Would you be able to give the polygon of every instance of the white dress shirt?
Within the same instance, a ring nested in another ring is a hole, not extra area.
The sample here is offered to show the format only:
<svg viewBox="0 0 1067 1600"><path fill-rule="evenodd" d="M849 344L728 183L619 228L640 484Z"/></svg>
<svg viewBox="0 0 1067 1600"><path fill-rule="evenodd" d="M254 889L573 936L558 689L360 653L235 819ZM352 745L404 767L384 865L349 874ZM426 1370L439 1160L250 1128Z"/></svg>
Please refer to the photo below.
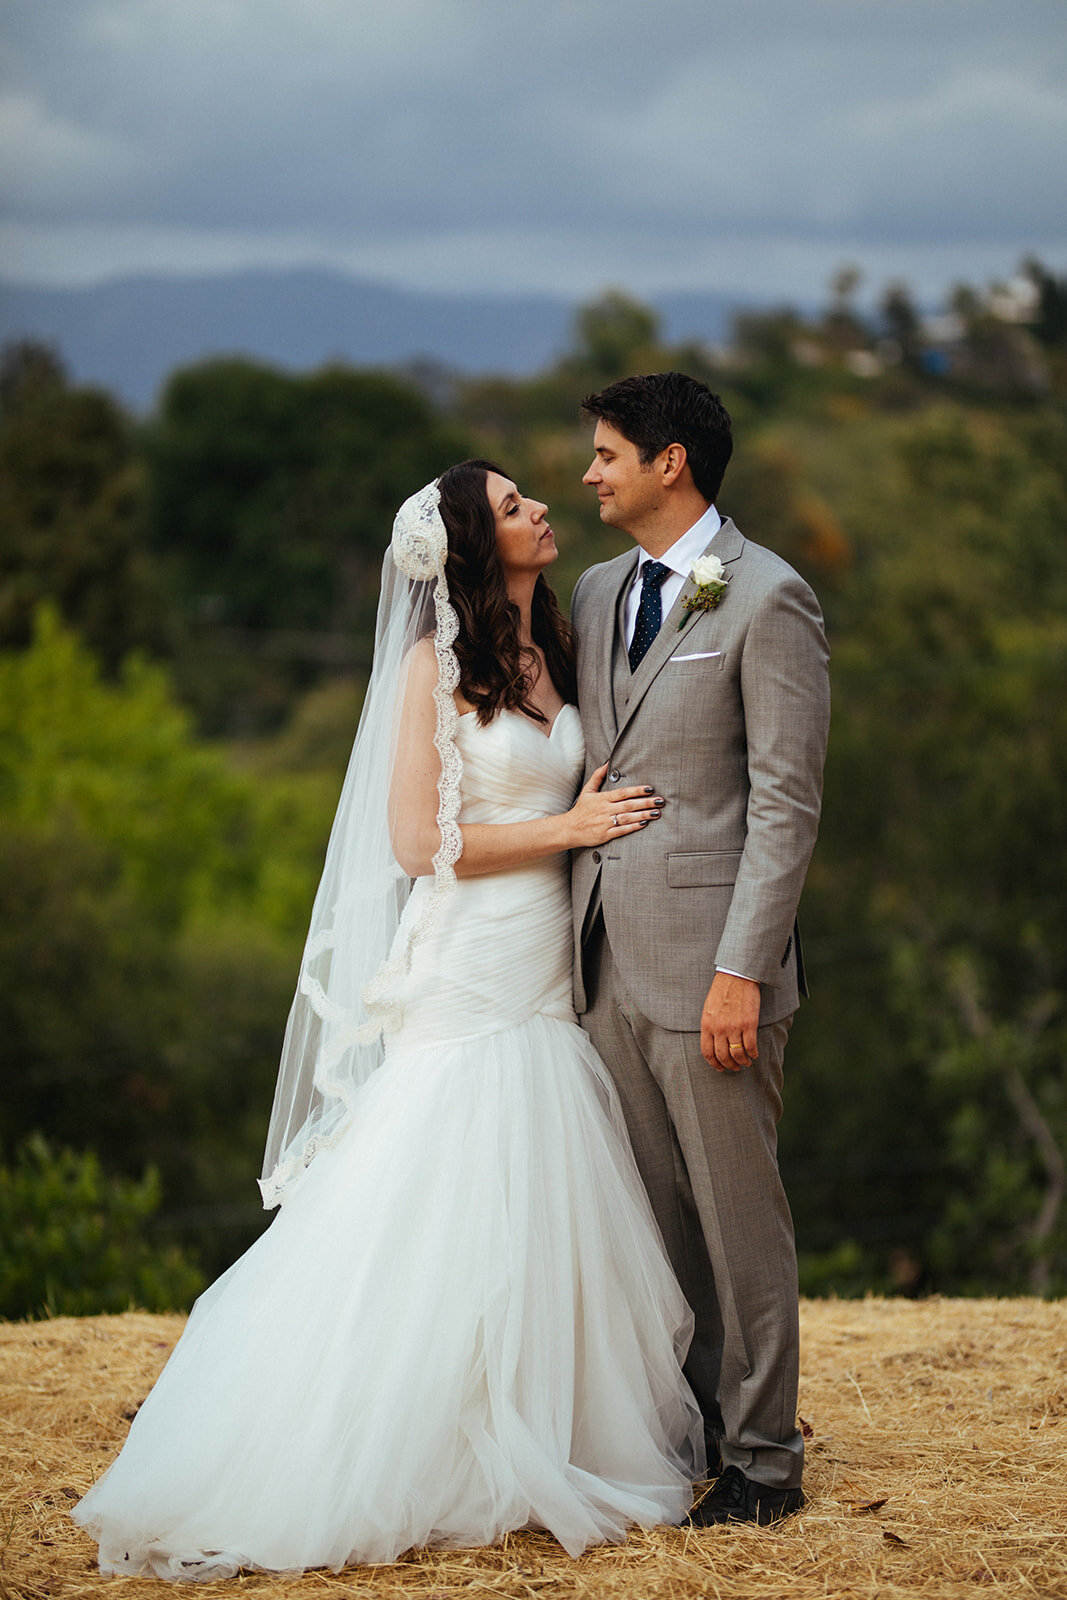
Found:
<svg viewBox="0 0 1067 1600"><path fill-rule="evenodd" d="M710 506L695 524L658 558L653 558L643 551L626 599L625 614L625 628L627 647L632 642L642 590L644 568L650 560L657 559L671 570L660 586L662 614L665 618L680 594L685 583L691 574L692 565L705 551L723 523L714 505ZM748 977L731 969L715 968L730 975Z"/></svg>
<svg viewBox="0 0 1067 1600"><path fill-rule="evenodd" d="M643 551L626 599L625 614L625 632L627 647L631 644L636 626L645 566L653 559L657 559L671 570L660 587L663 618L665 618L680 594L694 562L705 553L709 543L721 526L721 519L714 505L710 505L698 521L658 558L654 558Z"/></svg>

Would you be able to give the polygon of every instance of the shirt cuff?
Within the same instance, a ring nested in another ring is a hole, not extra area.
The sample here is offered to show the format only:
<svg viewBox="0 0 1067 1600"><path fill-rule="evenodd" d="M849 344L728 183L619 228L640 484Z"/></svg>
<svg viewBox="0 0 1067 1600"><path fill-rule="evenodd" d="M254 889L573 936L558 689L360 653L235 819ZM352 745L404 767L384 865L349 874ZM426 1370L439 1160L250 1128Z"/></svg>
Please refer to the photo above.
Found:
<svg viewBox="0 0 1067 1600"><path fill-rule="evenodd" d="M715 970L725 974L739 977L751 982L759 982L746 974L738 972L733 969L722 968L717 966Z"/></svg>

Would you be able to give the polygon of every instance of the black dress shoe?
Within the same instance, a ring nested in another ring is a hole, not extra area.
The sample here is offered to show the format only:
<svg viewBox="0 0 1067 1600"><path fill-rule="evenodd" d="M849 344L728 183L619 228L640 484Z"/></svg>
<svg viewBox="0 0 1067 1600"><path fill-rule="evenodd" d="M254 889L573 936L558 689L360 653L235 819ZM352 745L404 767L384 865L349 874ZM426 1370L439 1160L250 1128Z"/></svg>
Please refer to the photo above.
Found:
<svg viewBox="0 0 1067 1600"><path fill-rule="evenodd" d="M806 1503L801 1488L780 1489L764 1485L748 1478L736 1466L728 1466L704 1498L690 1512L689 1521L693 1526L704 1527L735 1521L767 1525L796 1512Z"/></svg>

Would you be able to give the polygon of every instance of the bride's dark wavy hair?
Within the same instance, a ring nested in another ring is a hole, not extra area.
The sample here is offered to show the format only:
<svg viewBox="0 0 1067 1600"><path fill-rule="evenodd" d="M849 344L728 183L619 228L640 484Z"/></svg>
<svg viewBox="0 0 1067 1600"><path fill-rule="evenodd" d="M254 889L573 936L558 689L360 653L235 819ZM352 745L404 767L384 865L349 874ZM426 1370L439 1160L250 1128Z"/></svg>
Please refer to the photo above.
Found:
<svg viewBox="0 0 1067 1600"><path fill-rule="evenodd" d="M520 612L508 596L504 568L497 549L495 517L487 495L487 474L509 476L503 468L485 459L469 459L446 470L439 479L440 510L448 536L446 574L451 601L460 620L455 650L460 669L460 690L477 712L479 724L486 726L501 709L518 710L540 724L547 722L545 716L530 700L536 656L519 642ZM565 702L576 703L576 670L573 634L543 573L538 576L533 592L531 626L533 641L543 650L549 675Z"/></svg>

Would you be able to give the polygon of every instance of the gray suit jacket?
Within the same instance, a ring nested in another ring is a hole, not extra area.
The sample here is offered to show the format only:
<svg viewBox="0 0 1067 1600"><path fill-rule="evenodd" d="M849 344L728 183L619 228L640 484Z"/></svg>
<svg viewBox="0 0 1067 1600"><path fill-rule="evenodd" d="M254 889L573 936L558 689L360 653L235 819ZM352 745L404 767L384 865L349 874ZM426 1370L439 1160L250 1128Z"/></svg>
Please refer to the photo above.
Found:
<svg viewBox="0 0 1067 1600"><path fill-rule="evenodd" d="M680 632L682 602L696 587L689 579L636 673L629 675L622 632L622 604L641 553L636 549L585 572L576 587L571 611L577 635L579 703L587 746L586 776L607 759L612 767L605 785L649 783L667 800L662 816L643 830L573 856L572 885L576 943L575 1002L579 1013L586 1009L580 945L599 903L615 963L639 1008L655 1023L671 1030L695 1030L716 965L750 976L762 986L761 1024L790 1016L798 1002L797 954L793 934L796 910L817 830L829 713L828 652L818 603L809 586L779 556L746 540L728 519L708 548L721 558L730 582L716 609L693 615Z"/></svg>

